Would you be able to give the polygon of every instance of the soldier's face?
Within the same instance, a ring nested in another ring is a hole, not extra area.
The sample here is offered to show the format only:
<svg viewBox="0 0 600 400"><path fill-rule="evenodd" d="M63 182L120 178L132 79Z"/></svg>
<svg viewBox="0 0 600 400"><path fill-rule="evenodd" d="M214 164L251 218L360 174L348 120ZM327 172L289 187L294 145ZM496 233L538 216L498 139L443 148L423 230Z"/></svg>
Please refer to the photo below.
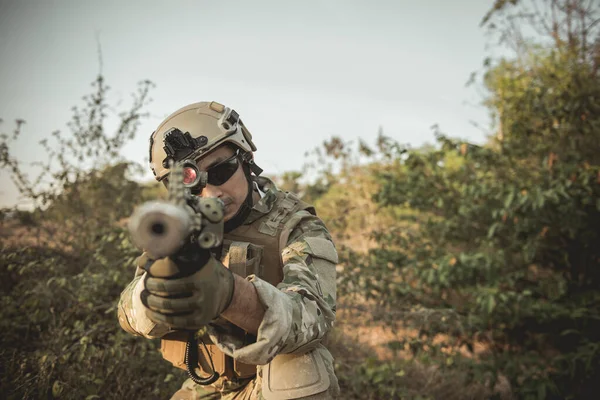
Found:
<svg viewBox="0 0 600 400"><path fill-rule="evenodd" d="M207 184L200 194L201 197L218 198L222 200L225 204L224 213L224 220L227 221L235 215L247 197L248 185L240 160L237 161L237 169L230 178L220 185ZM211 168L216 166L213 171L214 174L221 174L225 171L220 170L218 164L229 159L234 155L234 151L228 146L221 146L210 153L196 163L201 171L208 171L209 175L209 181L211 181Z"/></svg>

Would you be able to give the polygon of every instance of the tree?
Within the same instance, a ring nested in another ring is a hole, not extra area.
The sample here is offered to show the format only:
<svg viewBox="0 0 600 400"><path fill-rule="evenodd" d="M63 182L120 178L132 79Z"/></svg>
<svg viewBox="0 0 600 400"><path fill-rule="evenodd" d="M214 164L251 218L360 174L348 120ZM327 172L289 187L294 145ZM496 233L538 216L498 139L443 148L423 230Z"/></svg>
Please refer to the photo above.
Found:
<svg viewBox="0 0 600 400"><path fill-rule="evenodd" d="M600 38L598 34L598 3L569 0L551 0L546 9L528 13L526 6L515 1L498 1L484 23L507 23L501 39L518 37L515 58L490 63L484 78L489 97L485 101L496 121L497 134L484 146L471 145L437 132L438 148L428 152L411 151L395 159L401 167L378 173L382 189L376 198L382 206L407 205L424 216L418 230L381 229L373 235L379 245L364 256L349 251L344 261L361 267L346 270L345 287L362 289L364 295L379 302L418 330L418 338L404 338L395 345L411 350L420 361L434 362L443 369L470 368L473 379L493 385L500 374L508 377L518 398L591 398L600 375L600 155L600 83L598 77ZM522 22L549 24L543 19L550 14L550 41L530 43L513 27L523 27ZM485 351L474 353L475 346L483 344ZM464 357L466 349L473 355Z"/></svg>
<svg viewBox="0 0 600 400"><path fill-rule="evenodd" d="M14 135L2 134L0 138L0 168L8 170L21 195L31 201L34 214L37 218L38 237L42 240L51 240L58 246L76 247L81 251L90 251L94 238L111 229L112 222L129 215L140 198L140 186L129 177L132 172L141 168L138 164L124 160L120 153L125 143L134 137L140 122L146 116L143 110L148 103L152 82L141 81L133 97L131 108L117 114L119 120L115 133L106 132L105 124L110 108L106 100L106 94L109 88L100 74L92 84L95 92L85 97L83 107L73 107L73 116L69 123L70 133L66 135L58 131L52 132L51 138L45 138L40 142L49 158L26 166L11 154L11 146L20 136L25 121L17 120ZM35 177L30 177L31 171L42 171Z"/></svg>

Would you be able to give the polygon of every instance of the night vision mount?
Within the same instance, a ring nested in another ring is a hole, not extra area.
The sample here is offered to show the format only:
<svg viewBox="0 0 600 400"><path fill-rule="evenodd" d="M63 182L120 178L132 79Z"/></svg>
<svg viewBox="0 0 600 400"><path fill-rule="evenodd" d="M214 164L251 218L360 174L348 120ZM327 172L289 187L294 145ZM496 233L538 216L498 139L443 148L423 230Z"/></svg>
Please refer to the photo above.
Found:
<svg viewBox="0 0 600 400"><path fill-rule="evenodd" d="M208 143L208 138L205 136L200 136L197 138L193 138L189 132L183 133L179 128L172 128L164 134L164 146L163 148L166 154L166 158L162 161L163 167L168 168L171 160L176 161L174 162L185 160L198 149L204 146Z"/></svg>

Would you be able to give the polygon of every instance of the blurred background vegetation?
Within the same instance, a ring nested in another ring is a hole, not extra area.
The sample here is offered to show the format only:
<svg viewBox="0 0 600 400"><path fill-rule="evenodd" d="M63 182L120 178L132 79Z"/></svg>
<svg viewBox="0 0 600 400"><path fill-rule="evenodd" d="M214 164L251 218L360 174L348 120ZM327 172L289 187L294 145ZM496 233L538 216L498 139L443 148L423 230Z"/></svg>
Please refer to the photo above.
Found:
<svg viewBox="0 0 600 400"><path fill-rule="evenodd" d="M484 145L469 144L435 129L437 144L414 150L379 132L376 139L350 143L333 136L308 155L306 168L275 177L282 188L296 192L315 205L335 237L340 254L338 322L330 340L345 399L593 399L600 374L600 21L595 1L549 0L539 4L497 0L482 22L496 38L513 50L510 57L486 61L479 80L485 89L484 102L495 122ZM150 81L141 82L130 106L122 111L117 129L109 133L104 122L109 108L103 76L98 76L83 104L74 108L69 133L54 132L41 143L49 157L32 169L12 156L11 149L19 137L24 121L0 138L0 166L13 177L22 195L34 204L33 210L4 209L1 214L0 323L0 391L9 399L169 398L184 377L160 357L157 342L133 337L120 330L116 317L118 295L133 276L133 261L137 254L123 225L137 203L165 195L160 185L135 181L132 177L141 166L124 160L120 150L136 133L152 88ZM43 171L31 178L31 170Z"/></svg>

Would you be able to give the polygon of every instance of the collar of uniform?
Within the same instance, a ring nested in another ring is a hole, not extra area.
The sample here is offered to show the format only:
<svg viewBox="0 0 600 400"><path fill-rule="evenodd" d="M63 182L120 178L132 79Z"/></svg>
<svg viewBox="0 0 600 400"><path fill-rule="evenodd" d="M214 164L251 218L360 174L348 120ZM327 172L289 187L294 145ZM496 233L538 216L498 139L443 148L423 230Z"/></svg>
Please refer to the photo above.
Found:
<svg viewBox="0 0 600 400"><path fill-rule="evenodd" d="M250 224L271 211L277 198L277 187L271 180L265 177L253 177L254 182L255 182L264 195L253 207L250 214L244 224Z"/></svg>

